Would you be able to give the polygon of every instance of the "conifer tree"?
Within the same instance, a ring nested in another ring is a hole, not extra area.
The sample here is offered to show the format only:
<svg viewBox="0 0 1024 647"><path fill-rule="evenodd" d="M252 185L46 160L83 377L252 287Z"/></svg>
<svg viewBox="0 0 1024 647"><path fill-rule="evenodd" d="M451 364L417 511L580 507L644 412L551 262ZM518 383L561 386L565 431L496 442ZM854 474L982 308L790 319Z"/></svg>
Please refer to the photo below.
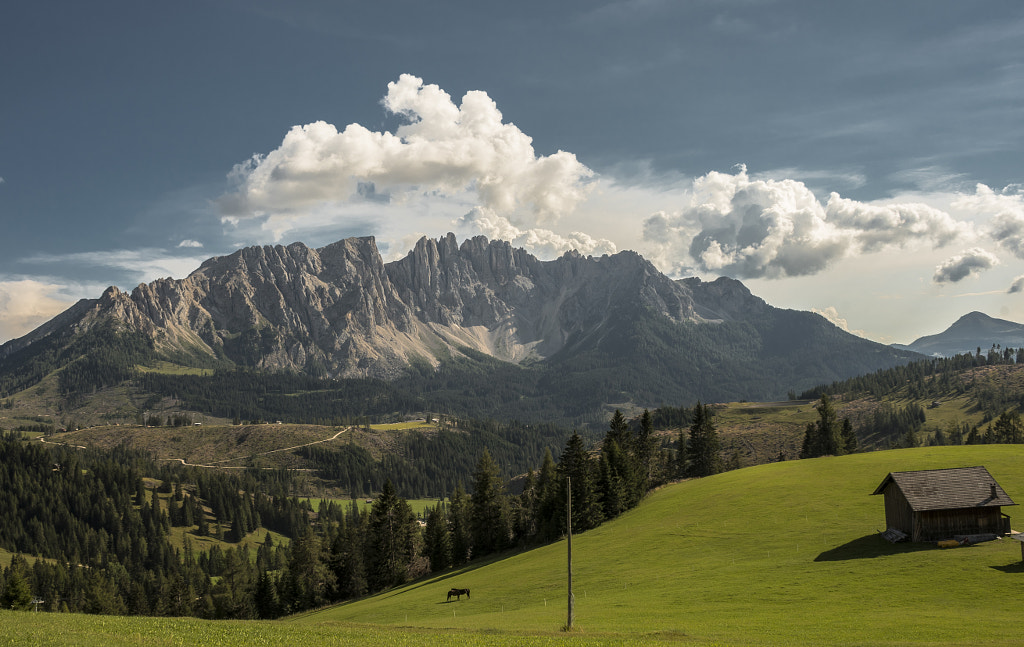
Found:
<svg viewBox="0 0 1024 647"><path fill-rule="evenodd" d="M594 465L578 433L574 432L567 442L565 450L558 465L559 507L558 512L562 515L559 527L560 532L565 532L565 507L567 498L566 477L571 480L572 502L572 523L574 532L580 532L596 527L604 518L594 481Z"/></svg>
<svg viewBox="0 0 1024 647"><path fill-rule="evenodd" d="M610 442L601 453L599 459L598 477L597 484L604 517L608 519L614 518L626 510L627 500L622 479L616 471L610 466L614 463L621 464L621 451L616 442Z"/></svg>
<svg viewBox="0 0 1024 647"><path fill-rule="evenodd" d="M611 418L608 431L602 443L601 460L607 461L608 477L599 479L598 490L599 498L614 502L605 507L605 515L615 516L624 510L635 507L643 493L641 489L641 470L636 452L637 443L622 413L617 409ZM616 511L609 515L609 507ZM611 488L605 491L604 487Z"/></svg>
<svg viewBox="0 0 1024 647"><path fill-rule="evenodd" d="M537 491L535 506L535 516L537 528L537 537L542 540L551 540L557 537L560 532L557 509L559 504L560 490L558 482L558 468L552 456L550 449L546 448L541 468L538 474L536 487Z"/></svg>
<svg viewBox="0 0 1024 647"><path fill-rule="evenodd" d="M637 499L642 498L651 487L655 471L655 463L657 458L652 417L650 411L645 409L640 419L639 429L634 440L636 461L638 470L636 482L637 493Z"/></svg>
<svg viewBox="0 0 1024 647"><path fill-rule="evenodd" d="M451 534L446 513L443 506L439 504L429 510L424 531L424 554L429 561L431 571L441 571L452 565L452 547Z"/></svg>
<svg viewBox="0 0 1024 647"><path fill-rule="evenodd" d="M537 485L533 470L528 470L523 485L523 490L518 498L515 510L514 523L515 535L520 543L531 540L537 533L537 522L536 518L538 494Z"/></svg>
<svg viewBox="0 0 1024 647"><path fill-rule="evenodd" d="M7 609L23 610L28 609L32 598L29 583L23 568L19 568L14 560L20 559L24 562L23 558L16 556L12 560L12 566L5 569L3 592L0 596L0 608Z"/></svg>
<svg viewBox="0 0 1024 647"><path fill-rule="evenodd" d="M687 474L688 455L687 440L688 430L685 426L680 426L676 446L676 451L674 475L678 478L684 478Z"/></svg>
<svg viewBox="0 0 1024 647"><path fill-rule="evenodd" d="M406 570L413 555L414 542L413 538L415 519L406 501L398 497L389 478L372 506L368 523L366 541L366 551L368 580L371 590L378 590L404 583L406 578Z"/></svg>
<svg viewBox="0 0 1024 647"><path fill-rule="evenodd" d="M845 443L841 436L841 430L837 420L837 414L831 399L827 394L822 394L817 406L819 421L815 424L809 423L805 430L805 435L800 455L801 458L808 458L831 455L840 455L845 453Z"/></svg>
<svg viewBox="0 0 1024 647"><path fill-rule="evenodd" d="M507 545L510 531L508 512L502 492L502 485L497 466L486 447L481 455L474 472L474 483L470 519L474 556L481 556L504 549Z"/></svg>
<svg viewBox="0 0 1024 647"><path fill-rule="evenodd" d="M847 454L856 453L858 449L858 441L849 418L844 418L841 427L840 435L843 448L843 453Z"/></svg>
<svg viewBox="0 0 1024 647"><path fill-rule="evenodd" d="M453 492L449 509L448 520L451 537L452 549L452 563L459 566L470 559L472 548L472 538L470 530L469 502L461 483L459 483Z"/></svg>
<svg viewBox="0 0 1024 647"><path fill-rule="evenodd" d="M707 405L703 405L698 401L694 409L693 421L690 428L688 454L688 476L701 477L717 474L722 471L722 463L720 455L720 444L716 429L711 419L711 413Z"/></svg>

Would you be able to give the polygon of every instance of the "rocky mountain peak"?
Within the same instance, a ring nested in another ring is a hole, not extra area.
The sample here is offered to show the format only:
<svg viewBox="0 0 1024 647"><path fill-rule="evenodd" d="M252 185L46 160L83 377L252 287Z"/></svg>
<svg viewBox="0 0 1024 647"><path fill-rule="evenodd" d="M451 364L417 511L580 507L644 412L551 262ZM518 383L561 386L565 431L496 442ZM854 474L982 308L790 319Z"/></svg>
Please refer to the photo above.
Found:
<svg viewBox="0 0 1024 647"><path fill-rule="evenodd" d="M421 238L403 259L384 264L373 237L347 238L315 250L301 243L243 248L228 255L210 258L184 280L162 279L136 287L129 295L113 286L89 306L77 325L86 327L104 319L149 335L160 350L177 354L201 354L268 369L310 370L311 365L333 376L397 376L415 357L436 363L439 358L465 346L513 363L528 358L542 359L562 350L569 343L594 343L616 333L616 327L642 309L680 323L741 317L743 307L764 305L737 282L692 283L671 281L640 255L630 251L594 258L569 251L553 261L542 261L507 242L479 236L459 242L453 233L439 238Z"/></svg>

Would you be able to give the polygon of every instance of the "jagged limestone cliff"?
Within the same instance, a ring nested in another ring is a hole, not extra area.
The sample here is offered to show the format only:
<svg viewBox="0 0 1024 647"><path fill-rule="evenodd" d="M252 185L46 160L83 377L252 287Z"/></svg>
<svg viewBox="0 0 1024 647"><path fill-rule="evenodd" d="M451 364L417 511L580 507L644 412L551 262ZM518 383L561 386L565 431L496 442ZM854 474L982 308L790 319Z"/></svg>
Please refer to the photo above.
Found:
<svg viewBox="0 0 1024 647"><path fill-rule="evenodd" d="M99 299L81 302L59 321L83 331L104 320L149 336L158 351L167 355L215 358L265 369L290 369L337 377L395 377L416 359L434 364L466 347L509 362L549 358L570 343L592 342L609 333L608 318L617 308L641 308L675 322L712 323L735 316L744 303L763 304L737 283L740 303L717 309L716 299L699 280L672 281L639 255L630 251L594 259L572 252L545 262L505 242L476 237L458 244L453 233L439 239L422 238L404 259L384 264L372 237L346 239L316 250L303 245L248 247L226 256L210 258L184 280L162 279L136 287L130 294L111 286ZM22 347L47 333L42 329L19 341Z"/></svg>

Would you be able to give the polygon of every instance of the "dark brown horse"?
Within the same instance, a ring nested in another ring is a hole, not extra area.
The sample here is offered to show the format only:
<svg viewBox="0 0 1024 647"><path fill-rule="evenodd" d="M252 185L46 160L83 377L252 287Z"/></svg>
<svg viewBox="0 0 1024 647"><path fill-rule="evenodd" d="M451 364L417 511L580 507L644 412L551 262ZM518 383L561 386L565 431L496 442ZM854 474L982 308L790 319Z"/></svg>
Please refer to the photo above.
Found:
<svg viewBox="0 0 1024 647"><path fill-rule="evenodd" d="M466 595L468 600L470 597L470 590L466 589L452 588L448 592L446 601L450 601L451 597L455 596L458 601L461 595Z"/></svg>

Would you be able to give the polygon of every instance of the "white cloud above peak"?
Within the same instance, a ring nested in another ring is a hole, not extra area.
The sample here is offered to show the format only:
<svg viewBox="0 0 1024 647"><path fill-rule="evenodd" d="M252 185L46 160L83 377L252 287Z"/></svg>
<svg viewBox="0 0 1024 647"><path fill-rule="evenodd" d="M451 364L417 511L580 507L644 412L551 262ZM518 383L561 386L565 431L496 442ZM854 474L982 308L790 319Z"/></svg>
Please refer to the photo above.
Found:
<svg viewBox="0 0 1024 647"><path fill-rule="evenodd" d="M937 267L933 276L933 282L940 284L945 283L956 283L970 276L977 276L982 272L990 269L1000 264L998 257L981 248L976 247L964 251L952 257Z"/></svg>
<svg viewBox="0 0 1024 647"><path fill-rule="evenodd" d="M833 192L824 205L805 184L796 180L752 179L741 165L734 174L711 172L695 180L689 201L679 211L669 214L663 212L652 215L644 222L645 240L656 248L655 256L677 258L688 255L702 270L742 278L783 278L817 274L842 258L886 249L915 247L924 244L938 249L956 241L970 240L975 236L972 224L954 218L942 210L920 203L866 203L844 198Z"/></svg>
<svg viewBox="0 0 1024 647"><path fill-rule="evenodd" d="M231 174L236 189L218 199L225 219L272 215L302 215L319 210L326 204L343 204L365 199L367 185L377 197L383 194L399 202L418 196L444 195L465 198L522 226L554 221L573 210L587 196L593 172L568 152L560 151L548 156L536 155L530 138L512 123L505 123L494 101L483 91L468 91L458 106L438 85L426 84L420 78L406 74L390 84L382 103L387 111L408 120L391 132L374 132L355 122L340 130L323 120L291 128L278 148L264 155L260 154L235 167Z"/></svg>

